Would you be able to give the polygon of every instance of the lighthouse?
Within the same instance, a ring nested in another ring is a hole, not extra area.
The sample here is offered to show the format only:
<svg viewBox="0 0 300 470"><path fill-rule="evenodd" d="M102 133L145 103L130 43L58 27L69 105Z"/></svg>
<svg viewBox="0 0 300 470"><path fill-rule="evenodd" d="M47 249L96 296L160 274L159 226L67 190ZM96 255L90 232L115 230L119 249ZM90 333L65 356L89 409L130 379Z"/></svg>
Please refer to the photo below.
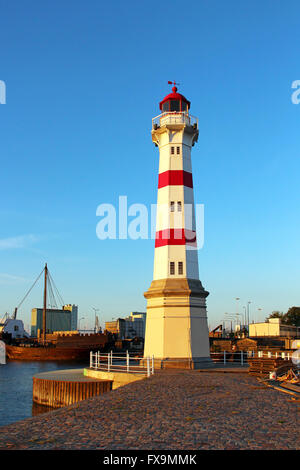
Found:
<svg viewBox="0 0 300 470"><path fill-rule="evenodd" d="M198 119L190 114L191 102L178 92L175 81L172 90L160 103L160 115L152 119L152 140L159 149L159 167L153 280L148 290L144 294L147 301L147 312L144 357L154 356L156 367L198 368L210 361L209 342L206 307L206 298L209 294L203 287L199 277L197 242L191 158L191 150L198 139Z"/></svg>

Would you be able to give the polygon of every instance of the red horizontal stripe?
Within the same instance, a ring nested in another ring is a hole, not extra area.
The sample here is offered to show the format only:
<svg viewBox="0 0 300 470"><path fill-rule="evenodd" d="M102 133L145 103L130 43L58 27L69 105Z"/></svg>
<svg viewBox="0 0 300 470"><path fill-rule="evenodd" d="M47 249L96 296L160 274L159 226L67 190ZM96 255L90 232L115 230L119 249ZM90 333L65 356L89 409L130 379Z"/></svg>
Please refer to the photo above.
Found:
<svg viewBox="0 0 300 470"><path fill-rule="evenodd" d="M169 245L186 245L197 246L196 237L196 232L191 230L183 229L177 229L171 228L163 230L156 232L155 247L159 247Z"/></svg>
<svg viewBox="0 0 300 470"><path fill-rule="evenodd" d="M193 186L192 173L187 172L183 170L170 170L159 174L158 188L160 188L171 185L184 185L184 186L192 188Z"/></svg>

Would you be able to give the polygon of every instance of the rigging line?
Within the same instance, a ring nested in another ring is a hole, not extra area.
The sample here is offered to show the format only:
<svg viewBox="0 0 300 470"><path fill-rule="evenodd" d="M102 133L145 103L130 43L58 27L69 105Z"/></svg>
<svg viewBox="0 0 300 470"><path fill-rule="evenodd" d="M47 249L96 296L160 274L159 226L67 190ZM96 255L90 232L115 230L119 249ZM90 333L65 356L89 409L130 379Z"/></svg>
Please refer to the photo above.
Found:
<svg viewBox="0 0 300 470"><path fill-rule="evenodd" d="M49 299L50 303L49 304L51 308L52 306L57 309L58 308L57 305L56 299L53 291L52 284L50 278L51 277L48 277L48 281Z"/></svg>
<svg viewBox="0 0 300 470"><path fill-rule="evenodd" d="M24 297L21 301L17 307L18 310L19 308L27 297L35 285L36 284L43 273L45 269L46 268L44 268L35 281Z"/></svg>
<svg viewBox="0 0 300 470"><path fill-rule="evenodd" d="M49 283L53 297L54 305L55 305L57 309L58 307L56 299L57 301L58 299L58 303L61 302L61 299L59 299L59 294L58 296L57 292L55 296L54 283L52 276L50 274L49 277ZM56 298L57 296L57 300Z"/></svg>
<svg viewBox="0 0 300 470"><path fill-rule="evenodd" d="M64 305L64 301L60 293L57 288L52 276L50 275L52 274L49 274L51 281L52 284L55 290L56 294L58 298L58 301L60 301L62 306Z"/></svg>
<svg viewBox="0 0 300 470"><path fill-rule="evenodd" d="M51 281L51 277L49 274L49 288L52 296L51 298L54 305L56 305L56 307L57 309L55 294L53 290L53 283Z"/></svg>
<svg viewBox="0 0 300 470"><path fill-rule="evenodd" d="M47 301L47 306L52 307L53 299L52 300L53 295L51 291L51 286L49 280L49 276L47 279L47 294L48 292Z"/></svg>

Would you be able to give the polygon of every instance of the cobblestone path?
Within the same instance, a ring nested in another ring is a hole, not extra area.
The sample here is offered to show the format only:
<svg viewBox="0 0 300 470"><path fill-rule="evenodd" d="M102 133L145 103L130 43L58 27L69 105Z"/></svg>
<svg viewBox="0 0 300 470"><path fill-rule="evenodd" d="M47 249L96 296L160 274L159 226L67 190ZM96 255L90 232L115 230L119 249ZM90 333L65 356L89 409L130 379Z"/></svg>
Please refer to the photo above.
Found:
<svg viewBox="0 0 300 470"><path fill-rule="evenodd" d="M113 450L117 449L172 450L219 449L300 449L299 422L299 403L290 396L267 387L246 374L226 374L202 373L195 371L160 371L149 379L133 383L98 397L6 426L0 427L0 449L100 449Z"/></svg>

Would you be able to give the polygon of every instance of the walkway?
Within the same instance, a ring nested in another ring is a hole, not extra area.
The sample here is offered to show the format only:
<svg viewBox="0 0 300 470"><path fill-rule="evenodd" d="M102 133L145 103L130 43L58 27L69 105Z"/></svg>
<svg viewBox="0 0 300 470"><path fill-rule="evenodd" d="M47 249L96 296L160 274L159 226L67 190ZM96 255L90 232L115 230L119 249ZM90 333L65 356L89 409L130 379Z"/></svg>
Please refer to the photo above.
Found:
<svg viewBox="0 0 300 470"><path fill-rule="evenodd" d="M182 370L163 370L145 380L133 383L103 395L89 399L80 403L0 428L0 449L126 449L165 450L178 449L182 450L207 449L300 449L299 426L299 403L288 395L264 386L255 378L243 373L214 373Z"/></svg>

